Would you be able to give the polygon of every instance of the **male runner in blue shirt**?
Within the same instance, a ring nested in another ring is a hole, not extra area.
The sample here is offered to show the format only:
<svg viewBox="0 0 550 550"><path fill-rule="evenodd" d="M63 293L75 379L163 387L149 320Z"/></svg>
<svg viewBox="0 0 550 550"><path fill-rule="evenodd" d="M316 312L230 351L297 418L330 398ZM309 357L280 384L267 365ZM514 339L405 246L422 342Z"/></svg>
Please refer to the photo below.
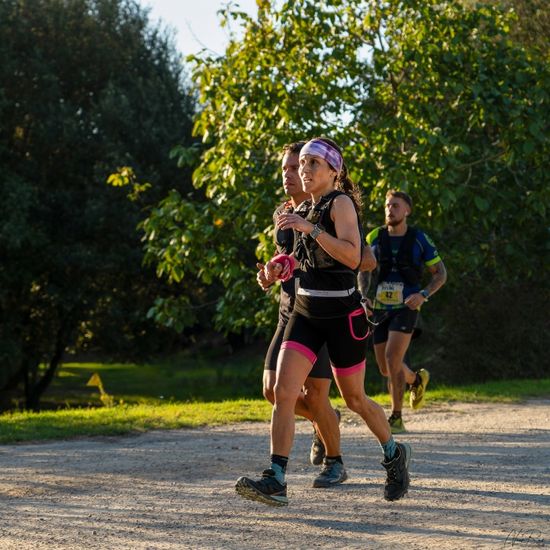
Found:
<svg viewBox="0 0 550 550"><path fill-rule="evenodd" d="M385 226L378 227L369 233L366 239L375 254L379 267L374 300L368 302L374 311L373 320L375 326L373 336L374 350L378 366L382 375L389 378L389 387L393 411L389 419L392 434L405 432L402 416L402 403L406 384L410 385L410 404L413 409L420 409L424 404L426 387L430 377L429 372L423 368L414 373L403 361L410 343L420 308L446 282L447 274L444 264L433 242L422 230L407 225L407 220L413 206L411 197L405 192L391 190L386 194L385 211ZM424 267L431 273L431 280L425 287L421 288L421 280Z"/></svg>

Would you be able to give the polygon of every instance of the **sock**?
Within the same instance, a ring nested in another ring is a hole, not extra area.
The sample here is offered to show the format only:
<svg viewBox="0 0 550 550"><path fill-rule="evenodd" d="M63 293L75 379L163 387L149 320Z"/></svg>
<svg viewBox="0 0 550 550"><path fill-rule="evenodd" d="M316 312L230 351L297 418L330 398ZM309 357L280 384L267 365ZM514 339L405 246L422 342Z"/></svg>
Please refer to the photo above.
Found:
<svg viewBox="0 0 550 550"><path fill-rule="evenodd" d="M401 410L397 411L393 410L391 414L392 417L395 418L401 418L402 416L402 412Z"/></svg>
<svg viewBox="0 0 550 550"><path fill-rule="evenodd" d="M386 462L390 461L395 457L397 446L392 435L386 443L380 443L384 453L384 457Z"/></svg>
<svg viewBox="0 0 550 550"><path fill-rule="evenodd" d="M343 465L343 460L341 455L337 455L339 456L326 456L325 459L326 461L337 462L338 462Z"/></svg>
<svg viewBox="0 0 550 550"><path fill-rule="evenodd" d="M282 455L272 454L271 457L271 468L275 473L275 477L279 483L284 484L285 482L285 477L288 460L288 457L280 456Z"/></svg>
<svg viewBox="0 0 550 550"><path fill-rule="evenodd" d="M411 386L412 387L420 385L422 382L422 380L418 372L416 372L416 376L415 380Z"/></svg>

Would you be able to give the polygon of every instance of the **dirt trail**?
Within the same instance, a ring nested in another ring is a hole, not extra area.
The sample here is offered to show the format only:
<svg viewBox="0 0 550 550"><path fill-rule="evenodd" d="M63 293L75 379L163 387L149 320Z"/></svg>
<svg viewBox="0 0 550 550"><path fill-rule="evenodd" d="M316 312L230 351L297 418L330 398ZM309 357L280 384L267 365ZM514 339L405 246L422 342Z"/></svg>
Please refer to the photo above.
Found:
<svg viewBox="0 0 550 550"><path fill-rule="evenodd" d="M306 422L299 422L289 475L289 508L275 509L238 498L233 488L237 476L255 474L266 466L268 443L268 425L248 423L208 429L155 432L124 438L98 438L35 444L0 446L0 549L147 549L232 548L236 549L385 548L550 548L550 400L536 400L522 404L434 405L406 417L409 432L403 436L413 447L410 494L395 504L382 500L383 471L379 463L381 453L356 416L345 411L342 426L343 452L350 479L344 485L330 490L310 488L316 469L307 463L311 430Z"/></svg>

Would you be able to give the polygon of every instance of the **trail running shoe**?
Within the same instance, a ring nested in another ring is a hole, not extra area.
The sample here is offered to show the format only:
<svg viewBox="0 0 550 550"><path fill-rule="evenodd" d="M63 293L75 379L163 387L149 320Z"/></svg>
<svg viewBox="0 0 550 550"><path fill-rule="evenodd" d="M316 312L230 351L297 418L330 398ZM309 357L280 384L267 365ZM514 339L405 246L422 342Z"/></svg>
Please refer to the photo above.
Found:
<svg viewBox="0 0 550 550"><path fill-rule="evenodd" d="M406 432L406 429L404 425L402 417L397 417L392 414L388 419L388 422L390 426L391 433L394 434L398 434Z"/></svg>
<svg viewBox="0 0 550 550"><path fill-rule="evenodd" d="M326 450L323 442L319 436L319 435L314 427L314 432L310 452L310 460L311 464L317 466L323 463L323 459L325 458L326 454ZM341 414L338 409L334 409L338 419L339 424L341 419Z"/></svg>
<svg viewBox="0 0 550 550"><path fill-rule="evenodd" d="M286 484L281 484L275 477L275 472L271 469L263 470L261 479L256 481L246 477L240 477L236 483L236 492L241 496L246 499L260 502L267 505L279 507L288 505L287 490Z"/></svg>
<svg viewBox="0 0 550 550"><path fill-rule="evenodd" d="M341 463L335 460L328 459L325 457L320 474L313 480L313 488L327 488L342 483L347 480L348 476L344 467Z"/></svg>
<svg viewBox="0 0 550 550"><path fill-rule="evenodd" d="M410 404L411 408L415 409L419 409L423 407L425 403L425 399L426 389L430 379L430 373L425 369L420 369L417 373L421 380L421 382L417 384L412 384L410 391Z"/></svg>
<svg viewBox="0 0 550 550"><path fill-rule="evenodd" d="M408 490L410 481L408 469L412 452L410 445L406 443L397 443L398 449L394 458L389 462L384 461L380 464L387 470L387 477L384 492L384 498L389 501L397 500L404 496Z"/></svg>

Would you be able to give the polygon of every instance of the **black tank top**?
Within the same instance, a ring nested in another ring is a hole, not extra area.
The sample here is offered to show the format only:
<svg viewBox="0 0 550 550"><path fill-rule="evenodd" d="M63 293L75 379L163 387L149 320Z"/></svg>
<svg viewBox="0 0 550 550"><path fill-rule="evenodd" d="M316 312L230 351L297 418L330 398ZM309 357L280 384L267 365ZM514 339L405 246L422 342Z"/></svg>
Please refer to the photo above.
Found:
<svg viewBox="0 0 550 550"><path fill-rule="evenodd" d="M295 257L300 263L300 272L299 284L303 289L318 290L347 290L356 286L357 269L353 270L332 257L311 237L300 232L295 232ZM314 318L330 318L341 317L360 307L360 293L356 291L349 296L341 298L307 296L297 293L294 306L295 311L307 317ZM336 237L335 225L331 218L330 213L334 199L345 192L334 191L321 198L316 206L311 209L311 201L306 201L296 210L298 214L303 207L309 210L305 218L313 223L320 223L330 235Z"/></svg>

